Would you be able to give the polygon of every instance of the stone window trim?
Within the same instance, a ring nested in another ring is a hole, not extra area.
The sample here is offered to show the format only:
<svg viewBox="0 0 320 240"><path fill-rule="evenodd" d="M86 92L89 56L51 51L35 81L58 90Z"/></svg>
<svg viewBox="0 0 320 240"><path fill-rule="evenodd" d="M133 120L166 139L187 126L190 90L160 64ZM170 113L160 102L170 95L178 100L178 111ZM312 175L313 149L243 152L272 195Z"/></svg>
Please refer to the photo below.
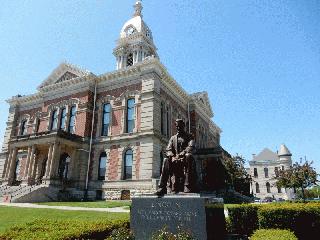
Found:
<svg viewBox="0 0 320 240"><path fill-rule="evenodd" d="M264 167L264 176L265 178L269 178L269 171L268 167Z"/></svg>
<svg viewBox="0 0 320 240"><path fill-rule="evenodd" d="M267 182L266 185L267 193L271 193L271 186L269 182Z"/></svg>
<svg viewBox="0 0 320 240"><path fill-rule="evenodd" d="M139 91L127 91L120 96L120 99L122 103L121 107L122 107L121 127L121 133L124 134L131 134L136 133L138 132L137 128L138 124L137 112L138 108L141 104L141 96ZM127 127L126 123L127 113L127 103L129 99L133 99L135 100L134 107L134 127L132 133L127 133L126 131Z"/></svg>
<svg viewBox="0 0 320 240"><path fill-rule="evenodd" d="M97 124L96 138L104 138L112 136L112 123L113 119L112 114L113 116L115 98L112 96L109 95L105 97L104 98L97 101L97 113L98 117ZM105 104L110 104L110 122L108 130L108 136L102 136L102 126L103 112L103 108Z"/></svg>
<svg viewBox="0 0 320 240"><path fill-rule="evenodd" d="M256 188L256 193L260 193L260 188L259 183L256 182L255 186Z"/></svg>
<svg viewBox="0 0 320 240"><path fill-rule="evenodd" d="M41 112L37 112L34 116L33 118L32 129L33 133L35 133L39 132L39 130L41 119Z"/></svg>
<svg viewBox="0 0 320 240"><path fill-rule="evenodd" d="M128 145L124 146L120 146L120 148L118 148L119 152L119 160L121 160L117 162L119 162L118 171L118 175L120 178L119 180L123 181L127 181L138 180L139 176L136 175L136 171L133 170L136 169L136 165L137 159L136 160L137 152L137 147L135 143L129 143ZM132 179L124 179L124 173L125 169L124 167L125 155L128 149L132 150L133 154L132 167Z"/></svg>

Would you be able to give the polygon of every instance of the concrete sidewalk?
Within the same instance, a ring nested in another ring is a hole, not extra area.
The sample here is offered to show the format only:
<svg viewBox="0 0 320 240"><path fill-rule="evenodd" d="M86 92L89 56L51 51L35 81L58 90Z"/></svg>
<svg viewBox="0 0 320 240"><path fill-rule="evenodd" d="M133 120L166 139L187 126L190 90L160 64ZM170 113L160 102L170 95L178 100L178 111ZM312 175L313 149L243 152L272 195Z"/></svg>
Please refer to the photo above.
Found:
<svg viewBox="0 0 320 240"><path fill-rule="evenodd" d="M104 212L123 213L128 213L131 211L123 207L107 208L94 208L78 207L60 206L56 206L40 205L29 203L0 203L0 206L18 207L25 208L31 208L50 209L66 210L75 211L91 211Z"/></svg>

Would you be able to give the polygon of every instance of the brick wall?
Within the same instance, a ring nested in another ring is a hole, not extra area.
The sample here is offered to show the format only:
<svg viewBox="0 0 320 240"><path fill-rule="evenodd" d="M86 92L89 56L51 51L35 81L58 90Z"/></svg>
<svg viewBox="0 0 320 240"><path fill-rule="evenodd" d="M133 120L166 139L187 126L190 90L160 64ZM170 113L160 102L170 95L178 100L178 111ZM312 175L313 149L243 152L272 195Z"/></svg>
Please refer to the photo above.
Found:
<svg viewBox="0 0 320 240"><path fill-rule="evenodd" d="M112 145L110 149L109 165L108 172L108 180L118 180L118 173L119 157L119 153L118 146L116 145Z"/></svg>

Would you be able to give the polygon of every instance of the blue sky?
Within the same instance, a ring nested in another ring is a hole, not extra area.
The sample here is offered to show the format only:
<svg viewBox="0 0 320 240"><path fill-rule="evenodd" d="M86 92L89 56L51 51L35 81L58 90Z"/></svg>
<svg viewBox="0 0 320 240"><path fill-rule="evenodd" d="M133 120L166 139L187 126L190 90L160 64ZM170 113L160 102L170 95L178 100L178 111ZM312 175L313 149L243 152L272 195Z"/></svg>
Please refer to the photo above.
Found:
<svg viewBox="0 0 320 240"><path fill-rule="evenodd" d="M215 113L214 120L223 130L221 140L222 146L232 154L240 154L250 161L252 153L259 153L265 146L276 152L282 142L292 151L294 161L304 156L313 161L320 172L320 0L270 0L266 1L250 0L203 0L199 1L179 0L144 0L144 19L152 30L160 58L171 74L189 93L207 90ZM4 133L8 110L5 100L17 94L31 94L59 63L65 60L99 74L115 70L115 60L112 53L122 25L132 16L134 0L55 0L1 0L0 17L0 53L1 59L0 130L1 140Z"/></svg>

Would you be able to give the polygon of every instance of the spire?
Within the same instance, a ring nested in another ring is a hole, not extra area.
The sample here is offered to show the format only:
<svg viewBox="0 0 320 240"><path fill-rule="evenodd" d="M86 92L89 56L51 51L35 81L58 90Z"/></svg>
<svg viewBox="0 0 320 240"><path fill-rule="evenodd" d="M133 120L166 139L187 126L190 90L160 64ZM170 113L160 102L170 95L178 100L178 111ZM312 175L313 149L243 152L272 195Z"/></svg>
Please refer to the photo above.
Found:
<svg viewBox="0 0 320 240"><path fill-rule="evenodd" d="M142 1L140 0L138 0L135 4L134 6L135 12L133 16L135 17L138 16L142 17L142 8L143 10Z"/></svg>

